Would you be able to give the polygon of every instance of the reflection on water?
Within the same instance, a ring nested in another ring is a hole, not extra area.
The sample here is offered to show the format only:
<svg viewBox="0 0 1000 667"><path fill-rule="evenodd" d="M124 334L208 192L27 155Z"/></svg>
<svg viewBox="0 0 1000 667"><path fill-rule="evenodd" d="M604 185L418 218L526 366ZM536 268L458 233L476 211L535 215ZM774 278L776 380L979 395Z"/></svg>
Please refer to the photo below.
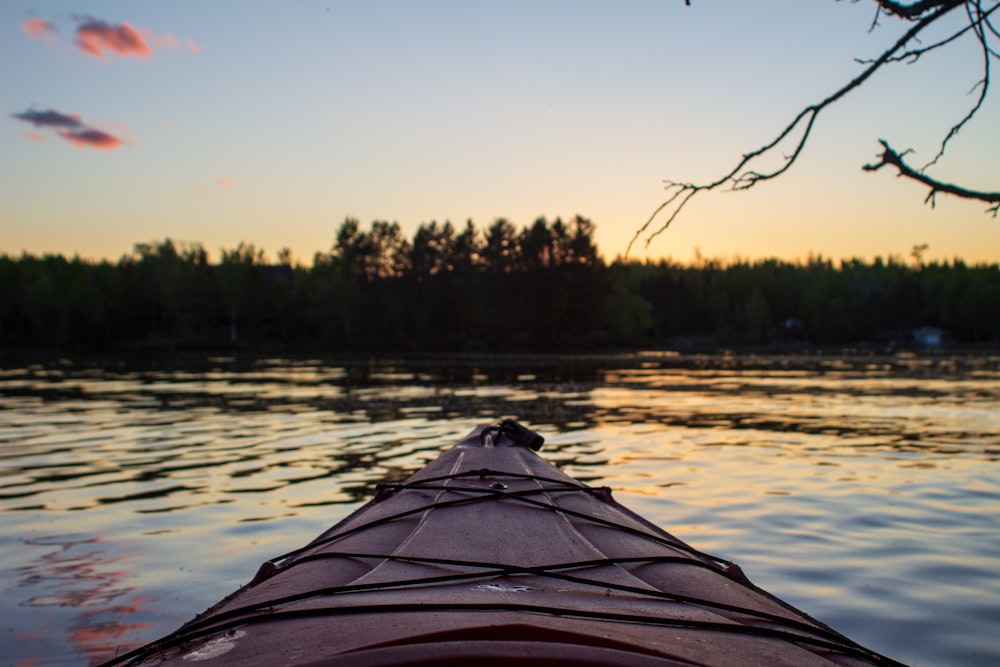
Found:
<svg viewBox="0 0 1000 667"><path fill-rule="evenodd" d="M583 481L611 485L623 502L697 546L741 562L754 580L873 648L919 664L993 665L1000 657L994 626L1000 615L1000 587L994 574L1000 552L1000 356L685 356L651 354L623 356L300 360L268 359L170 360L168 364L59 360L0 369L0 565L4 626L0 654L17 665L94 662L169 631L250 578L261 561L306 542L369 496L378 481L402 479L479 423L510 416L524 421L547 435L546 455Z"/></svg>
<svg viewBox="0 0 1000 667"><path fill-rule="evenodd" d="M129 578L129 553L116 544L111 551L103 545L99 537L69 534L24 539L25 544L29 549L28 564L16 569L19 587L32 595L18 603L23 607L48 608L68 608L74 617L70 628L60 627L58 615L47 616L41 626L19 633L16 639L22 647L31 646L19 659L21 663L46 663L45 647L50 637L64 634L69 645L81 656L111 656L121 642L149 627L150 623L139 620L147 600L134 588L122 584Z"/></svg>

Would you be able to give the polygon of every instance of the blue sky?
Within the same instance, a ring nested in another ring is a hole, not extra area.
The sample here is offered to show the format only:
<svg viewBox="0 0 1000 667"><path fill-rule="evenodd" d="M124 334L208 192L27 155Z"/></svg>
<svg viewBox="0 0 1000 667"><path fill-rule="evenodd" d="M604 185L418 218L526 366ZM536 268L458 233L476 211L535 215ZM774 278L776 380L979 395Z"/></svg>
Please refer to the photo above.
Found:
<svg viewBox="0 0 1000 667"><path fill-rule="evenodd" d="M114 260L138 243L168 238L201 243L212 253L247 240L273 255L284 246L304 261L329 248L344 217L398 221L409 234L422 222L473 219L482 229L502 215L521 227L539 217L586 215L596 223L599 247L609 259L624 252L630 237L662 200L662 180L710 181L731 168L740 155L769 141L805 105L820 100L859 72L855 58L875 57L902 32L904 25L887 17L871 32L874 3L825 0L728 0L593 2L582 0L278 2L173 0L166 2L4 0L0 7L0 83L5 114L0 126L0 252L54 252ZM805 153L788 174L749 193L710 193L697 197L664 235L632 250L635 257L774 257L908 255L912 245L927 243L929 257L1000 261L1000 221L984 213L985 204L939 197L936 210L922 204L926 191L887 172L863 173L860 166L875 159L879 137L926 160L975 100L969 93L981 76L981 56L970 40L878 73L868 84L821 114ZM1000 106L994 93L931 173L941 179L993 191L1000 182Z"/></svg>

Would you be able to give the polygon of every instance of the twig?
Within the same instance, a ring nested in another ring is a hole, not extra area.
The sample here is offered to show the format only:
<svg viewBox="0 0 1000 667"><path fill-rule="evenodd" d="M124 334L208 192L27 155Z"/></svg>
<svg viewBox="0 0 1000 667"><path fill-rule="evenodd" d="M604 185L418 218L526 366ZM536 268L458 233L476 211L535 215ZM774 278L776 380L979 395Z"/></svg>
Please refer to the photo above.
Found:
<svg viewBox="0 0 1000 667"><path fill-rule="evenodd" d="M980 10L978 16L973 16L971 5L967 5L970 22L970 27L975 29L978 38L982 47L983 59L983 77L975 86L980 88L980 93L976 102L963 118L951 128L943 140L935 157L920 170L923 171L935 164L944 154L949 142L963 127L969 121L974 117L984 102L990 86L990 50L984 30L983 22L987 20L988 14L983 14L980 7L976 6ZM998 5L989 11L997 9Z"/></svg>
<svg viewBox="0 0 1000 667"><path fill-rule="evenodd" d="M992 213L995 218L1000 212L1000 192L989 192L977 191L937 180L907 165L903 159L903 155L894 150L885 140L879 139L884 151L879 155L880 161L863 167L864 171L877 171L888 164L896 168L899 176L914 180L929 187L930 191L925 199L925 203L930 203L934 208L937 193L944 193L961 198L978 200L993 204L985 210Z"/></svg>

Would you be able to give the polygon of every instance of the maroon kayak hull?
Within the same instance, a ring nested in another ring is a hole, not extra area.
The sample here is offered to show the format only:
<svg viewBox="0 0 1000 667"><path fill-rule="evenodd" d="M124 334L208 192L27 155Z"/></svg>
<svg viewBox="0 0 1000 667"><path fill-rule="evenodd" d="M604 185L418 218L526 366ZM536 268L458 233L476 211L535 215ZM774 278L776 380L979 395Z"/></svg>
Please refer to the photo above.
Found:
<svg viewBox="0 0 1000 667"><path fill-rule="evenodd" d="M736 565L700 552L617 503L608 490L591 488L569 477L530 450L495 433L476 431L402 484L381 486L376 498L304 547L264 563L254 580L168 637L122 657L125 664L284 665L560 664L587 665L898 665L864 648L749 582Z"/></svg>

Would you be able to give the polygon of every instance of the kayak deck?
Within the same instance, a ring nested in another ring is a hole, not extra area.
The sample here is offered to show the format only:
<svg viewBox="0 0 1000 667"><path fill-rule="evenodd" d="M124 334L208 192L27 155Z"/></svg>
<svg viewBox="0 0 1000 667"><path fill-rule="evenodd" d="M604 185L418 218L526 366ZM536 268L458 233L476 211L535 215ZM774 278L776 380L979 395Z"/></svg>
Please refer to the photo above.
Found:
<svg viewBox="0 0 1000 667"><path fill-rule="evenodd" d="M335 665L503 664L646 665L899 665L859 645L749 582L736 565L700 552L617 503L607 489L589 487L563 473L529 449L489 428L478 430L403 483L382 485L373 500L305 546L264 563L254 580L168 637L116 659L125 663L234 665L258 664Z"/></svg>

